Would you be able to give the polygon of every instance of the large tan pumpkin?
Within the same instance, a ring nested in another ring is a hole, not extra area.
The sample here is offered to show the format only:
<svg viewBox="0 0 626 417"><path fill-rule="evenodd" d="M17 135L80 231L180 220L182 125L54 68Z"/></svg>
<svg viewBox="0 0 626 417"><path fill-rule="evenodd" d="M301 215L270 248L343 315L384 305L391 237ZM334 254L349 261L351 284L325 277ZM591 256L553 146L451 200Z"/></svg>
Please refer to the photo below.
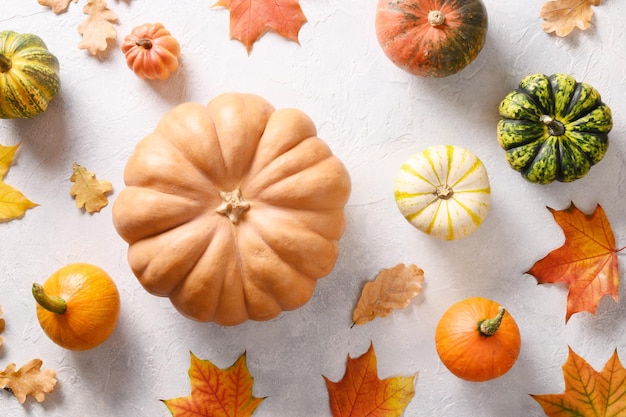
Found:
<svg viewBox="0 0 626 417"><path fill-rule="evenodd" d="M225 325L235 325L247 320L269 320L282 312L298 308L309 300L318 280L332 272L338 255L338 242L345 229L344 207L350 194L350 177L342 162L333 155L328 145L318 137L314 123L307 115L296 109L275 109L264 99L256 95L229 93L218 96L207 105L185 102L167 113L152 132L138 143L125 168L124 179L127 186L118 196L113 206L113 222L120 236L129 243L128 258L132 270L146 290L155 295L169 297L174 306L186 317L200 321L212 321Z"/></svg>

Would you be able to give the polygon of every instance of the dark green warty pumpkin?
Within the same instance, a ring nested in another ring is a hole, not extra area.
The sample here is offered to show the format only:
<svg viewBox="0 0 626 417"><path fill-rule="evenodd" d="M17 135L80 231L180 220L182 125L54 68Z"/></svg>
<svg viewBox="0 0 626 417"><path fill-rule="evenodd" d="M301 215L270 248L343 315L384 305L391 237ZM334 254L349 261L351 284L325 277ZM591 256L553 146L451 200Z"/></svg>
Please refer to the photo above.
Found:
<svg viewBox="0 0 626 417"><path fill-rule="evenodd" d="M498 142L506 152L506 159L510 166L521 173L523 177L534 183L545 184L555 181L570 182L585 176L593 165L597 164L604 156L608 148L609 141L608 134L613 125L611 110L602 100L597 90L585 82L578 82L570 75L559 73L553 75L533 74L526 77L521 81L518 88L508 93L499 106L500 120L497 127Z"/></svg>
<svg viewBox="0 0 626 417"><path fill-rule="evenodd" d="M59 68L59 63L56 57L49 51L41 38L32 34L21 34L11 31L2 31L0 35L0 118L31 118L46 110L50 101L58 92L60 87Z"/></svg>

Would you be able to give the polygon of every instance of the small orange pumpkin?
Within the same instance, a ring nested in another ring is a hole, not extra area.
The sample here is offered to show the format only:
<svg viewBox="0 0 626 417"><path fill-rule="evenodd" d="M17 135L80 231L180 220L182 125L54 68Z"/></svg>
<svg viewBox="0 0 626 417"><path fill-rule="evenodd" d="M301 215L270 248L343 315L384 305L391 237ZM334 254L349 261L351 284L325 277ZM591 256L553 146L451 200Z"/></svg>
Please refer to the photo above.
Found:
<svg viewBox="0 0 626 417"><path fill-rule="evenodd" d="M120 299L116 285L109 275L99 267L84 263L74 263L63 267L51 275L42 285L37 283L33 284L32 291L37 303L37 317L42 328L48 337L55 343L64 348L75 351L81 351L93 348L101 344L108 338L115 328L119 317L120 307Z"/></svg>
<svg viewBox="0 0 626 417"><path fill-rule="evenodd" d="M459 302L451 306L444 314L437 325L435 339L437 353L445 366L458 377L470 381L480 382L496 378L508 372L515 362L520 352L521 340L519 329L511 315L497 303L489 299L478 297L472 297Z"/></svg>
<svg viewBox="0 0 626 417"><path fill-rule="evenodd" d="M180 54L180 46L178 42L164 26L160 23L147 23L136 27L125 38L121 46L122 51L125 55L128 67L132 69L136 75L143 79L155 80L153 79L165 80L174 72L178 69Z"/></svg>

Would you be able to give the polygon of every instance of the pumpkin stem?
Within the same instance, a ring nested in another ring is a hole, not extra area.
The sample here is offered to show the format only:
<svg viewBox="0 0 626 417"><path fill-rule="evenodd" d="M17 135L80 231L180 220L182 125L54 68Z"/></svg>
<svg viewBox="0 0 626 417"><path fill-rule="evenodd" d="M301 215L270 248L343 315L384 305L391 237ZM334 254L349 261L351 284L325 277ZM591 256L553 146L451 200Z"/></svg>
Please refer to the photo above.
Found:
<svg viewBox="0 0 626 417"><path fill-rule="evenodd" d="M491 336L496 333L502 321L505 311L504 307L499 306L498 312L496 316L492 318L483 320L479 324L479 331L482 335L487 336Z"/></svg>
<svg viewBox="0 0 626 417"><path fill-rule="evenodd" d="M541 115L540 121L546 125L547 125L549 134L552 136L562 136L565 132L565 127L563 123L555 119L548 115Z"/></svg>
<svg viewBox="0 0 626 417"><path fill-rule="evenodd" d="M220 192L220 196L222 200L222 204L216 209L217 213L224 215L234 224L238 224L240 218L243 214L246 211L250 208L250 204L244 200L239 189L235 189L234 191L228 192Z"/></svg>
<svg viewBox="0 0 626 417"><path fill-rule="evenodd" d="M434 27L442 25L445 21L445 14L442 12L438 10L431 10L428 15L428 23L432 26Z"/></svg>
<svg viewBox="0 0 626 417"><path fill-rule="evenodd" d="M35 282L32 287L32 293L35 299L40 306L49 311L57 314L61 314L65 313L67 306L66 302L63 298L56 296L51 296L45 293L43 286Z"/></svg>
<svg viewBox="0 0 626 417"><path fill-rule="evenodd" d="M140 39L135 42L137 46L142 47L145 49L151 49L153 45L151 40L146 38L141 38L143 39Z"/></svg>
<svg viewBox="0 0 626 417"><path fill-rule="evenodd" d="M12 62L9 58L2 54L0 54L0 73L4 73L10 70L12 66Z"/></svg>
<svg viewBox="0 0 626 417"><path fill-rule="evenodd" d="M449 199L453 196L454 192L452 188L447 184L443 184L436 187L435 192L436 197L440 199L445 200Z"/></svg>

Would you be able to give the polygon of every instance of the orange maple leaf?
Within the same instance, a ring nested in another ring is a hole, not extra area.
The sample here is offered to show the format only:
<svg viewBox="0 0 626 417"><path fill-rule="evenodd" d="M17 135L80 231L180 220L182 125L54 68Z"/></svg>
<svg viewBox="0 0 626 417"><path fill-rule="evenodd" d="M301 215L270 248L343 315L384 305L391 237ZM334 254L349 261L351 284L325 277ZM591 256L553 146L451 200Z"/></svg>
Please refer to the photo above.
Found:
<svg viewBox="0 0 626 417"><path fill-rule="evenodd" d="M621 364L616 350L600 372L595 371L588 363L569 348L569 353L567 361L562 367L565 381L565 392L561 394L531 395L542 407L547 416L552 417L586 416L601 417L623 417L626 413L626 371Z"/></svg>
<svg viewBox="0 0 626 417"><path fill-rule="evenodd" d="M344 377L338 382L333 382L324 376L330 399L330 406L333 417L397 417L401 415L414 396L414 383L416 375L408 377L392 377L382 380L378 379L377 366L377 361L373 346L371 343L368 351L360 357L354 359L349 356Z"/></svg>
<svg viewBox="0 0 626 417"><path fill-rule="evenodd" d="M556 210L549 208L557 223L563 230L565 237L565 242L563 246L550 252L547 256L536 262L527 273L533 275L540 284L565 282L569 288L567 303L566 323L572 314L583 311L594 313L600 299L606 295L611 295L614 300L618 301L619 274L617 253L625 248L616 249L615 239L609 223L601 206L597 205L595 211L590 215L583 213L572 203L569 208L562 210Z"/></svg>
<svg viewBox="0 0 626 417"><path fill-rule="evenodd" d="M307 20L300 7L298 0L218 0L214 7L224 7L230 10L230 33L231 39L236 39L242 42L246 47L248 54L250 54L253 44L263 35L269 31L273 31L281 36L299 43L298 36L301 27Z"/></svg>
<svg viewBox="0 0 626 417"><path fill-rule="evenodd" d="M230 367L226 369L219 369L209 361L199 359L191 352L191 364L189 370L189 375L191 383L191 395L187 397L182 397L163 401L174 417L248 417L252 415L264 398L257 398L252 395L253 379L247 367L245 353Z"/></svg>

